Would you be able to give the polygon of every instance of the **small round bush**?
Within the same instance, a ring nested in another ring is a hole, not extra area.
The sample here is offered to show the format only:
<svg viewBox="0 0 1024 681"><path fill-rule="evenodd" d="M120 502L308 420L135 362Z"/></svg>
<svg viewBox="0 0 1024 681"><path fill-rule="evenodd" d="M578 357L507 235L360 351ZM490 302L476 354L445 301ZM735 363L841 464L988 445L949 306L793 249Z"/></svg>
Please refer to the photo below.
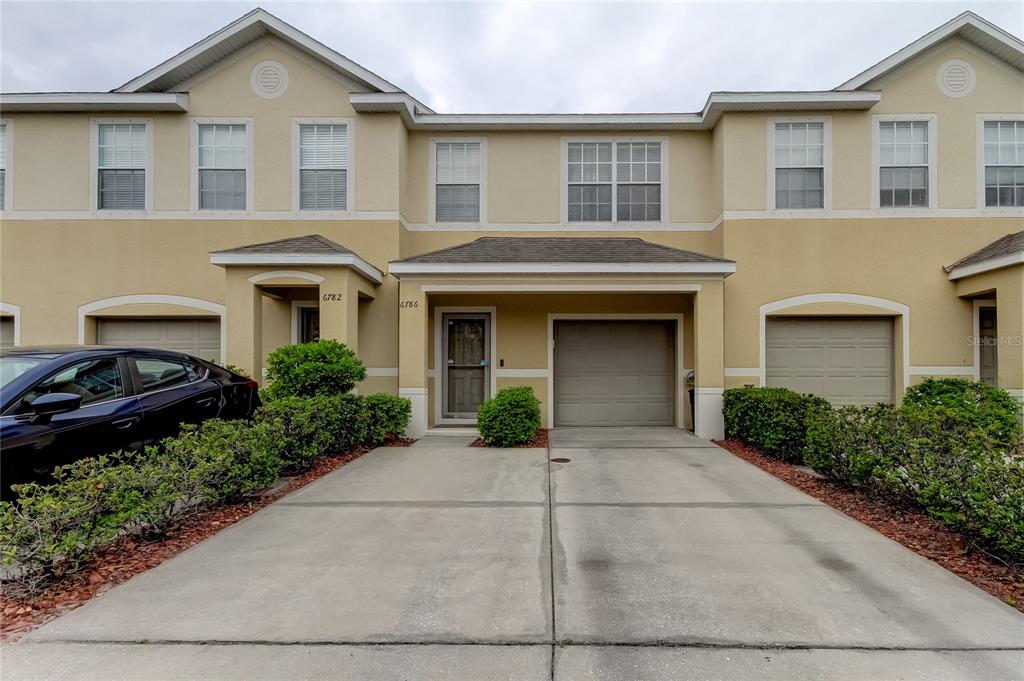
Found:
<svg viewBox="0 0 1024 681"><path fill-rule="evenodd" d="M942 407L949 410L990 440L993 445L1006 451L1019 446L1022 440L1021 405L1006 391L983 383L957 378L941 379L926 379L920 384L910 387L905 394L901 407L905 411Z"/></svg>
<svg viewBox="0 0 1024 681"><path fill-rule="evenodd" d="M263 392L264 399L270 400L286 397L311 397L321 395L334 395L347 393L366 377L366 368L352 350L335 340L323 339L314 342L284 346L271 353L267 360L267 377L269 385Z"/></svg>
<svg viewBox="0 0 1024 681"><path fill-rule="evenodd" d="M484 441L489 445L500 447L516 446L529 442L540 428L540 403L530 387L509 387L501 390L491 399L483 403L478 410L477 426Z"/></svg>

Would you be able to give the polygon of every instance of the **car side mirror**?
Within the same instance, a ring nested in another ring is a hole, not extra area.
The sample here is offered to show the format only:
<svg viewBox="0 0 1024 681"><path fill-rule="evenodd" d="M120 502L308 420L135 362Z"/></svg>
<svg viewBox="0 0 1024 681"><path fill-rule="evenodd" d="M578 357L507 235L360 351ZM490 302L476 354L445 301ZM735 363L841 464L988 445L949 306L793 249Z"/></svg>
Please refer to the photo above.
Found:
<svg viewBox="0 0 1024 681"><path fill-rule="evenodd" d="M29 421L34 424L47 423L54 415L71 412L80 408L82 400L82 395L70 393L50 393L41 396L31 403L32 417Z"/></svg>

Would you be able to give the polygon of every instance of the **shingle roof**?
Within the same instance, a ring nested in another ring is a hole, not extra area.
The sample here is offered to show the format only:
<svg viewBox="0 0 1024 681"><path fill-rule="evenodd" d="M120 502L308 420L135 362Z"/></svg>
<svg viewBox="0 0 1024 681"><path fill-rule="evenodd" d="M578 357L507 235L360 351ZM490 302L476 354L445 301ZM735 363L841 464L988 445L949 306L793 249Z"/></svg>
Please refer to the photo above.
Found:
<svg viewBox="0 0 1024 681"><path fill-rule="evenodd" d="M536 237L483 237L471 242L394 261L400 263L434 263L438 264L483 263L712 263L734 264L732 261L653 243L637 238Z"/></svg>
<svg viewBox="0 0 1024 681"><path fill-rule="evenodd" d="M318 234L306 235L253 244L211 252L221 254L280 254L284 253L309 255L324 254L355 254L351 250Z"/></svg>
<svg viewBox="0 0 1024 681"><path fill-rule="evenodd" d="M1024 251L1024 231L1008 234L959 260L948 266L944 269L949 272L956 268L974 264L991 259Z"/></svg>

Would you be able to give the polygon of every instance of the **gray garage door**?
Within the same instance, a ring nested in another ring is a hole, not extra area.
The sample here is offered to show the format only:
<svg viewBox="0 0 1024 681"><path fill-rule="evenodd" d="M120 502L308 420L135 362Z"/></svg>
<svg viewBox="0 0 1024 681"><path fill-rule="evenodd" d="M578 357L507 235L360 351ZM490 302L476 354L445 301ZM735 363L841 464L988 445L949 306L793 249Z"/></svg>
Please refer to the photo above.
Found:
<svg viewBox="0 0 1024 681"><path fill-rule="evenodd" d="M768 385L784 387L803 393L810 393L824 397L835 404L870 404L893 401L893 324L889 317L785 317L768 319L766 323L766 380Z"/></svg>
<svg viewBox="0 0 1024 681"><path fill-rule="evenodd" d="M105 318L98 320L97 338L100 345L155 348L183 352L206 360L219 361L220 353L220 321L215 319L145 318Z"/></svg>
<svg viewBox="0 0 1024 681"><path fill-rule="evenodd" d="M560 321L555 324L554 369L554 419L557 426L606 426L673 425L675 409L674 322L644 321Z"/></svg>

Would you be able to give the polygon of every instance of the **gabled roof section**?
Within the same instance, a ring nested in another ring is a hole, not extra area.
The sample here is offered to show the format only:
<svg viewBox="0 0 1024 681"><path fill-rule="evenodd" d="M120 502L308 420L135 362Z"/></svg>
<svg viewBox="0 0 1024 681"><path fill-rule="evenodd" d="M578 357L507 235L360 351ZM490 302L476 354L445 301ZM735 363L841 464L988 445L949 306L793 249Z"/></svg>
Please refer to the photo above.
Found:
<svg viewBox="0 0 1024 681"><path fill-rule="evenodd" d="M1008 234L959 260L955 263L944 268L948 274L950 280L960 279L975 274L1018 264L1024 264L1024 231Z"/></svg>
<svg viewBox="0 0 1024 681"><path fill-rule="evenodd" d="M736 265L733 261L653 243L638 238L542 237L483 237L471 242L391 262L388 270L393 274L478 274L534 273L538 274L587 273L682 273L710 274L727 276L735 271Z"/></svg>
<svg viewBox="0 0 1024 681"><path fill-rule="evenodd" d="M218 62L238 50L267 35L274 36L374 91L385 93L399 93L403 90L264 10L257 8L164 62L118 88L113 92L165 92Z"/></svg>
<svg viewBox="0 0 1024 681"><path fill-rule="evenodd" d="M951 37L957 36L979 48L992 54L1019 70L1024 71L1024 41L998 27L970 11L966 11L878 63L837 87L836 91L848 91L862 88L938 43Z"/></svg>
<svg viewBox="0 0 1024 681"><path fill-rule="evenodd" d="M275 265L282 266L295 265L346 266L351 267L373 282L380 284L383 280L383 273L353 251L319 234L312 234L241 246L234 248L210 252L210 264L224 266L243 265Z"/></svg>

